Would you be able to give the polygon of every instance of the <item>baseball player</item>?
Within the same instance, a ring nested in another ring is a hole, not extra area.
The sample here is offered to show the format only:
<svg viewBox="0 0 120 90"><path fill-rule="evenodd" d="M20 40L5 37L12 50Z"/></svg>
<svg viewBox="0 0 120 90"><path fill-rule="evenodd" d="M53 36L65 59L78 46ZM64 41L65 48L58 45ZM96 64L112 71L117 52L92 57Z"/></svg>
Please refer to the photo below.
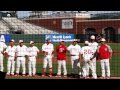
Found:
<svg viewBox="0 0 120 90"><path fill-rule="evenodd" d="M50 39L47 39L45 44L42 45L42 51L44 54L43 67L43 72L42 76L46 76L46 72L47 64L49 64L49 77L52 77L52 60L53 56L54 48L53 44L50 42Z"/></svg>
<svg viewBox="0 0 120 90"><path fill-rule="evenodd" d="M93 34L90 38L89 46L93 49L93 53L92 51L93 55L92 53L93 56L95 54L98 47L98 44L95 40L95 36ZM96 73L96 57L94 57L92 61L94 66L94 70ZM89 74L89 69L86 69L88 70L87 73L88 78L89 76L88 72ZM89 66L87 67L89 68Z"/></svg>
<svg viewBox="0 0 120 90"><path fill-rule="evenodd" d="M20 45L16 46L16 54L17 58L16 63L16 75L14 76L18 76L19 74L20 69L20 65L22 65L22 76L25 76L26 72L26 68L25 64L26 60L26 56L28 55L27 50L27 46L24 45L23 40L19 40L19 44Z"/></svg>
<svg viewBox="0 0 120 90"><path fill-rule="evenodd" d="M28 68L29 72L28 73L29 75L27 76L35 76L36 72L36 58L39 53L39 49L35 46L34 45L34 41L30 41L30 48L29 46L27 50L28 52L28 61L29 59L28 64Z"/></svg>
<svg viewBox="0 0 120 90"><path fill-rule="evenodd" d="M15 56L16 48L16 46L14 44L15 41L12 39L10 42L10 44L7 48L5 52L6 54L6 59L8 60L7 63L7 75L14 75L15 65L16 54Z"/></svg>
<svg viewBox="0 0 120 90"><path fill-rule="evenodd" d="M99 58L100 58L101 67L102 77L100 78L105 79L105 78L108 79L110 78L110 66L109 61L112 57L112 50L110 46L106 44L106 41L103 37L101 40L101 44L98 48L97 50ZM105 74L106 72L106 76Z"/></svg>
<svg viewBox="0 0 120 90"><path fill-rule="evenodd" d="M4 52L7 47L7 46L4 41L5 40L1 39L0 44L0 70L2 73L4 69L3 64L3 62Z"/></svg>
<svg viewBox="0 0 120 90"><path fill-rule="evenodd" d="M93 49L87 45L90 43L87 41L85 41L85 46L82 47L81 52L82 57L84 64L83 65L83 69L82 67L83 71L83 76L86 80L87 76L87 71L88 67L91 69L92 73L93 79L97 79L97 77L96 73L94 69L93 63L91 59L91 57L93 57L92 53L93 55L92 51L93 53Z"/></svg>
<svg viewBox="0 0 120 90"><path fill-rule="evenodd" d="M81 46L79 45L78 44L77 39L74 39L72 44L67 47L68 52L69 51L71 59L72 70L72 74L73 76L75 72L75 68L79 69L78 70L79 75L81 75L80 68L81 68L80 65L80 60L81 56L80 58L81 53L80 55L81 50Z"/></svg>
<svg viewBox="0 0 120 90"><path fill-rule="evenodd" d="M64 69L63 73L64 71L64 77L67 77L67 73L66 64L66 58L67 46L66 48L65 43L62 39L60 42L60 46L59 44L56 48L57 57L58 63L58 72L56 77L61 77L61 66L63 66L63 71Z"/></svg>

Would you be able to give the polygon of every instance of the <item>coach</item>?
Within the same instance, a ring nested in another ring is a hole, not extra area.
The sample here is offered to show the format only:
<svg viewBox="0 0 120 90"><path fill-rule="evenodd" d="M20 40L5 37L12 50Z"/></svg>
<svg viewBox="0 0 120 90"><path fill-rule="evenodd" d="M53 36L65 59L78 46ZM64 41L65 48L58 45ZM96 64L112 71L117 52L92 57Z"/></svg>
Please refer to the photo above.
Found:
<svg viewBox="0 0 120 90"><path fill-rule="evenodd" d="M106 79L109 79L110 77L110 68L109 59L113 58L112 57L112 50L110 46L106 44L106 41L103 37L100 42L101 42L101 44L98 48L97 53L98 51L98 57L99 55L101 65L102 75L102 79L105 79L105 71L106 71L106 75L107 75ZM105 70L105 69L106 69L107 70Z"/></svg>

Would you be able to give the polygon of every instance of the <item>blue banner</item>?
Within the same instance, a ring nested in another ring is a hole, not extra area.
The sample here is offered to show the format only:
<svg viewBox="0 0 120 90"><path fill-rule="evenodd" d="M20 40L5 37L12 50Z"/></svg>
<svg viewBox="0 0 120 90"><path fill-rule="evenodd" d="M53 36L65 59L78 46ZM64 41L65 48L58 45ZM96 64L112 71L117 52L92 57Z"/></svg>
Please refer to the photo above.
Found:
<svg viewBox="0 0 120 90"><path fill-rule="evenodd" d="M9 34L0 34L0 42L2 39L2 41L7 43L10 42L11 38L11 35Z"/></svg>
<svg viewBox="0 0 120 90"><path fill-rule="evenodd" d="M50 39L52 43L53 42L61 42L59 41L64 40L66 42L72 42L75 37L74 38L74 34L46 34L45 36L45 40Z"/></svg>

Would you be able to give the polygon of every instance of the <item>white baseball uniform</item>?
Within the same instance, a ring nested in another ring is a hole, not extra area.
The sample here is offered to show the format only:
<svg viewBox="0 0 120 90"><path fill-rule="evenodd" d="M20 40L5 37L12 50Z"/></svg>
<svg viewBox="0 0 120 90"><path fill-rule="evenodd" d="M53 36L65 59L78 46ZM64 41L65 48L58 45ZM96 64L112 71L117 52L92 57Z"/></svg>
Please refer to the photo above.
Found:
<svg viewBox="0 0 120 90"><path fill-rule="evenodd" d="M26 62L25 55L28 55L27 50L27 46L23 45L22 48L19 44L16 48L16 53L17 57L16 64L17 68L16 66L16 73L19 74L20 69L20 65L22 65L22 70L23 70L22 74L25 74L26 73L26 69L25 62Z"/></svg>
<svg viewBox="0 0 120 90"><path fill-rule="evenodd" d="M15 65L15 56L16 50L16 46L10 47L12 46L8 46L5 52L8 54L7 68L7 74L11 74L14 75Z"/></svg>
<svg viewBox="0 0 120 90"><path fill-rule="evenodd" d="M4 69L3 64L3 57L4 49L8 48L7 47L7 46L4 42L0 42L0 70L2 73Z"/></svg>
<svg viewBox="0 0 120 90"><path fill-rule="evenodd" d="M82 53L83 57L84 64L82 70L83 68L83 77L86 77L87 75L87 68L88 70L87 66L88 67L91 69L93 78L95 78L96 80L97 76L96 73L94 69L93 63L90 59L93 55L92 56L93 49L91 47L87 46L83 46L81 50L81 55Z"/></svg>
<svg viewBox="0 0 120 90"><path fill-rule="evenodd" d="M98 45L98 43L96 42L92 42L94 43L90 42L89 45L92 49L93 51L92 50L93 54L94 55L97 49ZM95 73L96 71L96 56L92 61L93 62ZM89 68L87 72L89 73ZM88 67L89 67L89 66L88 65Z"/></svg>
<svg viewBox="0 0 120 90"><path fill-rule="evenodd" d="M31 74L35 75L36 73L36 60L37 54L39 51L39 49L35 46L31 47L28 47L27 52L28 50L28 55L29 59L28 63L28 67L29 73L28 71L29 75L33 75Z"/></svg>
<svg viewBox="0 0 120 90"><path fill-rule="evenodd" d="M81 49L80 45L77 44L75 45L72 44L68 46L67 50L70 52L71 58L72 72L73 73L74 73L74 69L73 71L74 67L77 67L73 65L75 65L75 60L79 61L77 62L77 66L80 68L79 56L81 51ZM80 76L81 74L81 72L79 71ZM79 70L80 70L80 69L79 68Z"/></svg>
<svg viewBox="0 0 120 90"><path fill-rule="evenodd" d="M53 58L52 52L54 51L54 47L52 43L49 43L48 46L46 42L45 44L42 45L42 51L49 52L47 53L49 54L44 56L43 64L43 68L46 68L48 63L49 63L49 68L52 68L52 56Z"/></svg>

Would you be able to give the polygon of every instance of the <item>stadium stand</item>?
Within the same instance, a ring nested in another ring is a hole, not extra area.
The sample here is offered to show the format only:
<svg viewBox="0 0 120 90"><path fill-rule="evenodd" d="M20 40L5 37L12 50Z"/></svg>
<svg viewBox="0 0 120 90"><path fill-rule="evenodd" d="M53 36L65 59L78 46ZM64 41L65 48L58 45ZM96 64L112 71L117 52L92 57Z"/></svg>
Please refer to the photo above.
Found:
<svg viewBox="0 0 120 90"><path fill-rule="evenodd" d="M9 33L9 29L5 23L1 20L0 21L0 34L8 34Z"/></svg>
<svg viewBox="0 0 120 90"><path fill-rule="evenodd" d="M24 21L18 19L14 17L3 17L2 19L6 22L13 28L15 29L13 30L21 30L25 33L23 34L54 34L52 33L56 34L57 32L50 30L47 29L42 27L31 24Z"/></svg>

